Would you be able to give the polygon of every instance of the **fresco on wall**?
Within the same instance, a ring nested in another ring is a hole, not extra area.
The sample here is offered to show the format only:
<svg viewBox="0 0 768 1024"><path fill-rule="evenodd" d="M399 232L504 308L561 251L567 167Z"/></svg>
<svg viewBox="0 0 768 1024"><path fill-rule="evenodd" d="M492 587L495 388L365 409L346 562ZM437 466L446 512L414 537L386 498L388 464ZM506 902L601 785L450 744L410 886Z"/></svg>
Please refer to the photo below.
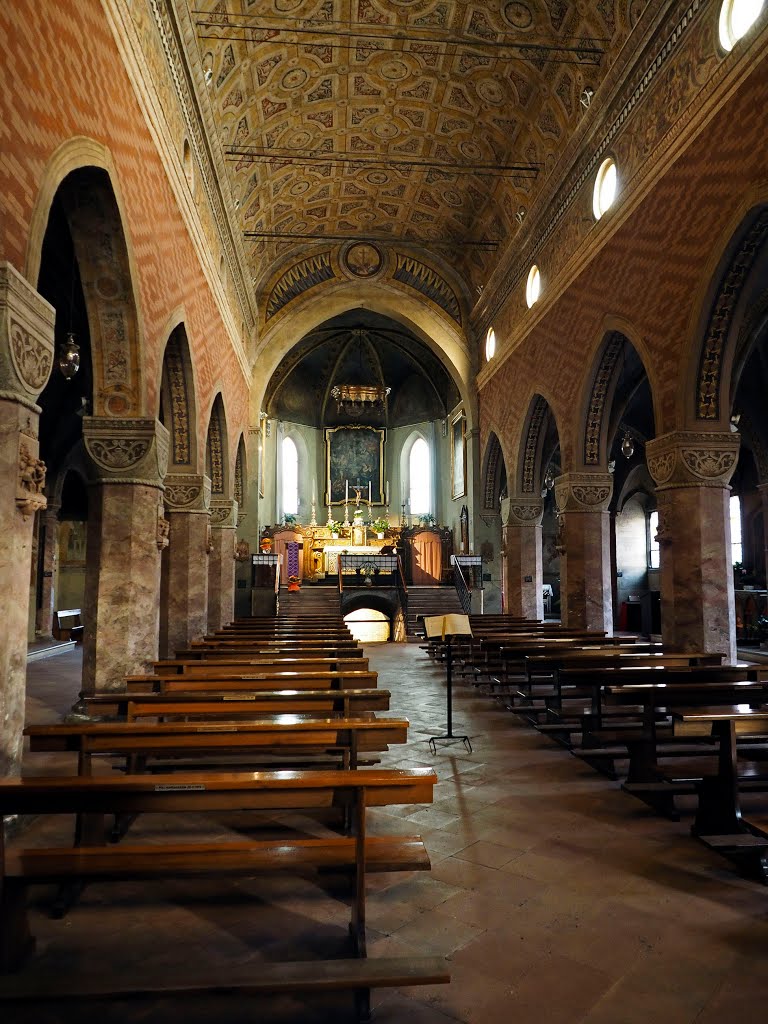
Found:
<svg viewBox="0 0 768 1024"><path fill-rule="evenodd" d="M326 450L326 503L343 505L348 495L350 505L355 501L355 485L362 487L361 500L367 503L370 483L371 503L380 505L384 503L383 484L384 446L385 430L364 426L328 428L325 432Z"/></svg>

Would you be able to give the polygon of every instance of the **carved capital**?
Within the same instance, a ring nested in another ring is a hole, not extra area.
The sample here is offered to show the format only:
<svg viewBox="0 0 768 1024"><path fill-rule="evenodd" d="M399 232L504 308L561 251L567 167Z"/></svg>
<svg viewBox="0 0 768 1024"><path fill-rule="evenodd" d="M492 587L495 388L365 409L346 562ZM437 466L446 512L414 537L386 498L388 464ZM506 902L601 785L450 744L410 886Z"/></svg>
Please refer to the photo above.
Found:
<svg viewBox="0 0 768 1024"><path fill-rule="evenodd" d="M541 525L544 510L542 498L534 498L529 495L522 497L512 497L501 500L501 521L503 527L535 527Z"/></svg>
<svg viewBox="0 0 768 1024"><path fill-rule="evenodd" d="M115 419L103 417L84 417L83 430L85 447L96 468L99 481L103 483L133 483L160 487L168 466L169 432L159 421L152 419Z"/></svg>
<svg viewBox="0 0 768 1024"><path fill-rule="evenodd" d="M47 505L47 500L43 492L45 486L46 472L46 465L39 458L39 444L35 437L23 433L18 436L19 445L18 452L18 472L16 494L16 506L24 517L28 517L38 511L45 509Z"/></svg>
<svg viewBox="0 0 768 1024"><path fill-rule="evenodd" d="M659 491L684 487L699 486L726 487L736 467L740 446L740 435L733 432L706 432L678 431L660 437L648 442L646 449L648 469Z"/></svg>
<svg viewBox="0 0 768 1024"><path fill-rule="evenodd" d="M599 472L569 472L558 477L555 482L555 498L558 514L576 512L606 512L612 496L613 478L611 474Z"/></svg>
<svg viewBox="0 0 768 1024"><path fill-rule="evenodd" d="M210 504L210 522L213 529L236 528L238 517L238 505L236 501L230 499L212 498Z"/></svg>
<svg viewBox="0 0 768 1024"><path fill-rule="evenodd" d="M54 360L54 334L55 310L7 261L0 264L0 391L32 406L49 379Z"/></svg>
<svg viewBox="0 0 768 1024"><path fill-rule="evenodd" d="M170 512L209 513L211 492L211 479L204 475L179 473L167 475L165 479L165 503Z"/></svg>

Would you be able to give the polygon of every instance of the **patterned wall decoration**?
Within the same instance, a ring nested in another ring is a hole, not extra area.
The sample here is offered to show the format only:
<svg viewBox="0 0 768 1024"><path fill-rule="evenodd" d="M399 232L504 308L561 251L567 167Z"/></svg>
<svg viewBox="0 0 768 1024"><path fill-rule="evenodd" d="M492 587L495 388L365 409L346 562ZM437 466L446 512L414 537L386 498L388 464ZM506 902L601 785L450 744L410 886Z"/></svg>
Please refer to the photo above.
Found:
<svg viewBox="0 0 768 1024"><path fill-rule="evenodd" d="M177 329L172 333L167 345L164 360L164 368L169 402L172 460L173 465L191 465L190 432L190 413L180 331Z"/></svg>
<svg viewBox="0 0 768 1024"><path fill-rule="evenodd" d="M722 383L721 376L725 348L732 326L734 313L744 285L755 262L768 238L768 209L761 213L744 238L721 282L710 316L699 365L697 383L696 412L697 420L719 419Z"/></svg>
<svg viewBox="0 0 768 1024"><path fill-rule="evenodd" d="M324 252L301 260L284 273L272 288L267 300L265 316L266 320L271 319L292 300L309 289L325 281L333 279L335 275L331 265L330 252Z"/></svg>
<svg viewBox="0 0 768 1024"><path fill-rule="evenodd" d="M433 269L415 258L399 253L393 279L405 283L431 300L459 324L461 324L461 310L459 302L455 293L445 280Z"/></svg>
<svg viewBox="0 0 768 1024"><path fill-rule="evenodd" d="M245 496L243 454L243 441L242 437L238 446L235 467L234 490L234 497L238 505L238 515L243 513L245 505Z"/></svg>
<svg viewBox="0 0 768 1024"><path fill-rule="evenodd" d="M545 416L548 409L548 404L542 396L537 395L533 401L533 406L530 416L525 441L522 480L522 494L533 494L537 491L536 462L540 439L541 431Z"/></svg>
<svg viewBox="0 0 768 1024"><path fill-rule="evenodd" d="M601 432L603 428L607 394L626 341L620 332L612 332L605 344L603 354L593 384L586 422L584 440L584 465L599 465Z"/></svg>
<svg viewBox="0 0 768 1024"><path fill-rule="evenodd" d="M207 437L207 458L209 474L211 481L211 493L215 495L224 495L224 472L223 435L221 415L221 397L217 396L212 410Z"/></svg>

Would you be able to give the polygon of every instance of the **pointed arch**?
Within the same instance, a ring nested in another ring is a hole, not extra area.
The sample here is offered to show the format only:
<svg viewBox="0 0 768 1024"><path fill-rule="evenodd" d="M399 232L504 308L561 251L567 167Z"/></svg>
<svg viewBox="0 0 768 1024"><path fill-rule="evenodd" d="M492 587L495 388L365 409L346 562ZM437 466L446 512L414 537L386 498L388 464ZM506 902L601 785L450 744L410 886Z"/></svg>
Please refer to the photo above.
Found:
<svg viewBox="0 0 768 1024"><path fill-rule="evenodd" d="M180 323L172 330L163 356L161 386L159 394L159 419L169 430L171 437L170 463L177 470L193 472L198 471L198 456L196 399L190 349L184 324Z"/></svg>
<svg viewBox="0 0 768 1024"><path fill-rule="evenodd" d="M768 204L763 203L754 207L745 215L724 246L723 253L707 291L692 354L694 387L688 394L686 405L698 425L717 424L723 428L727 425L737 382L754 339L768 322L768 292L765 288L766 272L768 265Z"/></svg>
<svg viewBox="0 0 768 1024"><path fill-rule="evenodd" d="M238 518L245 514L247 489L247 480L246 449L244 435L241 433L237 446L236 452L234 472L234 498L237 502L238 506Z"/></svg>
<svg viewBox="0 0 768 1024"><path fill-rule="evenodd" d="M206 474L211 480L211 494L220 497L226 497L231 493L229 463L229 454L225 411L221 392L218 392L213 403L209 420L206 443Z"/></svg>
<svg viewBox="0 0 768 1024"><path fill-rule="evenodd" d="M551 457L559 442L560 435L550 402L538 391L531 397L520 438L516 473L515 478L516 494L536 496L540 493L545 464ZM556 441L552 441L553 434Z"/></svg>
<svg viewBox="0 0 768 1024"><path fill-rule="evenodd" d="M498 513L501 492L507 479L507 470L501 443L495 431L491 430L486 446L482 466L482 476L483 512L490 515Z"/></svg>

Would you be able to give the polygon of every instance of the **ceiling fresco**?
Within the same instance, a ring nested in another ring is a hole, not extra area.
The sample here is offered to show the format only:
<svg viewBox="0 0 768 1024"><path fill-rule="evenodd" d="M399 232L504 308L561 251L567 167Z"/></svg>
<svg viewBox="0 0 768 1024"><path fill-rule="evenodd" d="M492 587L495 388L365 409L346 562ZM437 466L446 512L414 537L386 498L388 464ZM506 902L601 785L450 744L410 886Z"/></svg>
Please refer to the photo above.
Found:
<svg viewBox="0 0 768 1024"><path fill-rule="evenodd" d="M189 0L200 56L228 170L229 183L257 290L278 264L327 241L370 240L429 251L453 265L473 291L487 279L505 247L513 242L527 212L628 33L640 5L612 0L529 0L520 3L497 0Z"/></svg>

